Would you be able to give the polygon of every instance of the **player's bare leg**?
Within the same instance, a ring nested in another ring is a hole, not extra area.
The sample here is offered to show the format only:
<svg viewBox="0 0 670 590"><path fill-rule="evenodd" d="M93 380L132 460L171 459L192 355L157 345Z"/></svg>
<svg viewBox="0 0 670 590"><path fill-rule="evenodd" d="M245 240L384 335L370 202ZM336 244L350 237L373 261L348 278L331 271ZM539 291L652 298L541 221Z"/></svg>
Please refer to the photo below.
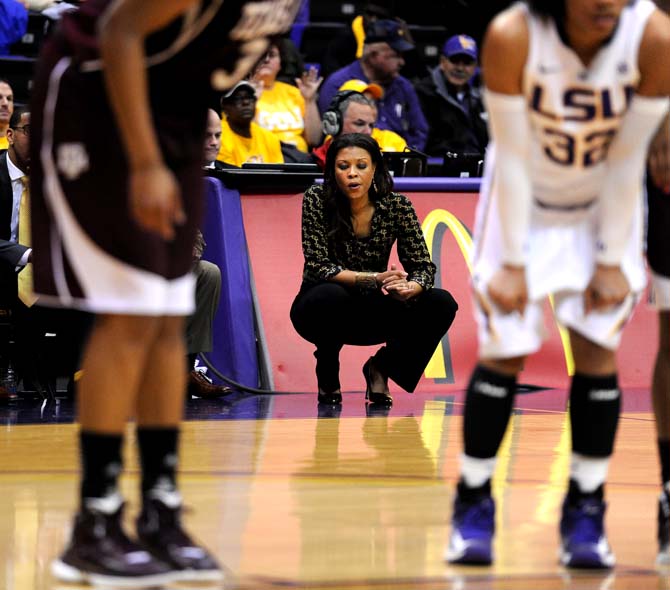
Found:
<svg viewBox="0 0 670 590"><path fill-rule="evenodd" d="M81 425L80 445L82 465L81 500L70 542L64 553L52 566L53 573L59 580L71 582L86 582L96 585L116 585L120 587L143 587L163 584L174 579L173 568L154 556L126 535L122 528L123 500L118 491L118 478L122 468L121 452L125 427L128 419L133 415L140 383L152 345L159 334L160 318L116 315L103 315L98 317L87 347L82 365L84 372L78 391L79 417Z"/></svg>
<svg viewBox="0 0 670 590"><path fill-rule="evenodd" d="M137 419L138 442L142 465L142 511L137 520L138 538L153 555L171 566L180 580L200 581L222 579L222 571L214 558L186 534L181 525L182 501L177 487L176 476L178 464L178 426L182 417L186 387L186 370L183 360L185 355L184 336L184 319L180 317L163 317L158 332L147 355L144 372L139 388Z"/></svg>

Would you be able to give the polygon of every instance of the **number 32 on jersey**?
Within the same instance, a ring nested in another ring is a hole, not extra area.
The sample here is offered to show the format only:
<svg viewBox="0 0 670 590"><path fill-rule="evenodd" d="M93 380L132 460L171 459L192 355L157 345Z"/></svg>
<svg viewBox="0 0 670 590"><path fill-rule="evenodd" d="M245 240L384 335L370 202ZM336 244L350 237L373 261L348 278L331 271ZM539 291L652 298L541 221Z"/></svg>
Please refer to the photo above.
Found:
<svg viewBox="0 0 670 590"><path fill-rule="evenodd" d="M620 126L621 119L627 108L634 93L634 87L623 87L623 107L617 111L613 105L612 89L606 88L602 89L582 88L568 88L563 91L561 115L547 109L543 103L545 89L537 84L532 90L531 109L540 119L541 140L544 152L553 162L565 166L591 167L601 162L606 158L608 149Z"/></svg>

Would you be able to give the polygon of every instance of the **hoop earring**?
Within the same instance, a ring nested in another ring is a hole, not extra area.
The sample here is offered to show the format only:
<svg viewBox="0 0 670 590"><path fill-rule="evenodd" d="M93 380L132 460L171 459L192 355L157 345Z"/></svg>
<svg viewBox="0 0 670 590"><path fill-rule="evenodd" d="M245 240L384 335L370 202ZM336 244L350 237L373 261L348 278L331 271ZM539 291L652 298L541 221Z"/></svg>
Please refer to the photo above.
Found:
<svg viewBox="0 0 670 590"><path fill-rule="evenodd" d="M373 177L372 186L376 194L377 193L378 195L378 191L376 183L374 178Z"/></svg>

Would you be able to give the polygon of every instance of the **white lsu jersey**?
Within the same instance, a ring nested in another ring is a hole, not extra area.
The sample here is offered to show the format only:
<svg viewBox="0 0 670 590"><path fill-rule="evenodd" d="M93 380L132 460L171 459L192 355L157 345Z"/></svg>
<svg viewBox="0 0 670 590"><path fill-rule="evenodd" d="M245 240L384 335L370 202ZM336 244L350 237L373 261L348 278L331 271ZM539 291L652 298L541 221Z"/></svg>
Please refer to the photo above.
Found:
<svg viewBox="0 0 670 590"><path fill-rule="evenodd" d="M639 81L638 52L645 25L655 6L651 0L635 0L623 9L616 31L610 41L600 49L587 68L575 52L562 41L553 18L542 19L532 13L525 3L520 5L526 14L529 30L529 50L523 77L523 91L527 101L531 127L531 175L534 198L542 204L559 208L588 203L598 197L606 170L607 149L616 134Z"/></svg>
<svg viewBox="0 0 670 590"><path fill-rule="evenodd" d="M635 0L624 8L612 38L598 52L587 68L577 55L561 38L552 18L542 19L533 14L525 3L518 3L514 9L523 11L529 27L529 48L523 75L523 89L530 126L530 158L529 167L533 204L524 250L527 254L526 277L530 302L538 302L549 294L560 295L580 293L586 288L595 268L601 192L607 173L607 150L618 131L639 83L638 52L646 24L656 6L649 0ZM475 224L473 260L473 286L480 296L485 296L488 282L503 263L503 240L500 220L496 213L500 196L496 179L496 145L493 141L487 150L485 172L482 183ZM646 283L642 245L643 237L642 182L640 182L640 196L634 215L631 235L627 237L621 267L633 293L640 293ZM562 305L561 318L565 325L586 329L586 320L573 303L582 300L580 295L569 305ZM480 323L480 345L487 354L498 356L510 351L490 348L486 327L491 318L484 318ZM607 347L614 346L618 340L588 331L588 338ZM615 326L620 321L618 308L612 316ZM529 345L524 354L533 348Z"/></svg>

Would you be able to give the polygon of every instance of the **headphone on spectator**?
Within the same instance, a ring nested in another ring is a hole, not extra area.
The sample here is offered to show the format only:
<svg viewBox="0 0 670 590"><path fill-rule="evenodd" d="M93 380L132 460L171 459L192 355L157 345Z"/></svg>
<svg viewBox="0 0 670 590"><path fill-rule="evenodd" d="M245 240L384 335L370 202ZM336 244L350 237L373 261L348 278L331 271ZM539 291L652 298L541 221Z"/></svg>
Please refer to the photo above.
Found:
<svg viewBox="0 0 670 590"><path fill-rule="evenodd" d="M348 90L346 91L338 92L333 98L327 110L323 113L322 120L322 130L325 135L337 136L341 132L342 126L342 119L343 115L341 107L344 102L353 95L360 94L360 92L352 90Z"/></svg>

